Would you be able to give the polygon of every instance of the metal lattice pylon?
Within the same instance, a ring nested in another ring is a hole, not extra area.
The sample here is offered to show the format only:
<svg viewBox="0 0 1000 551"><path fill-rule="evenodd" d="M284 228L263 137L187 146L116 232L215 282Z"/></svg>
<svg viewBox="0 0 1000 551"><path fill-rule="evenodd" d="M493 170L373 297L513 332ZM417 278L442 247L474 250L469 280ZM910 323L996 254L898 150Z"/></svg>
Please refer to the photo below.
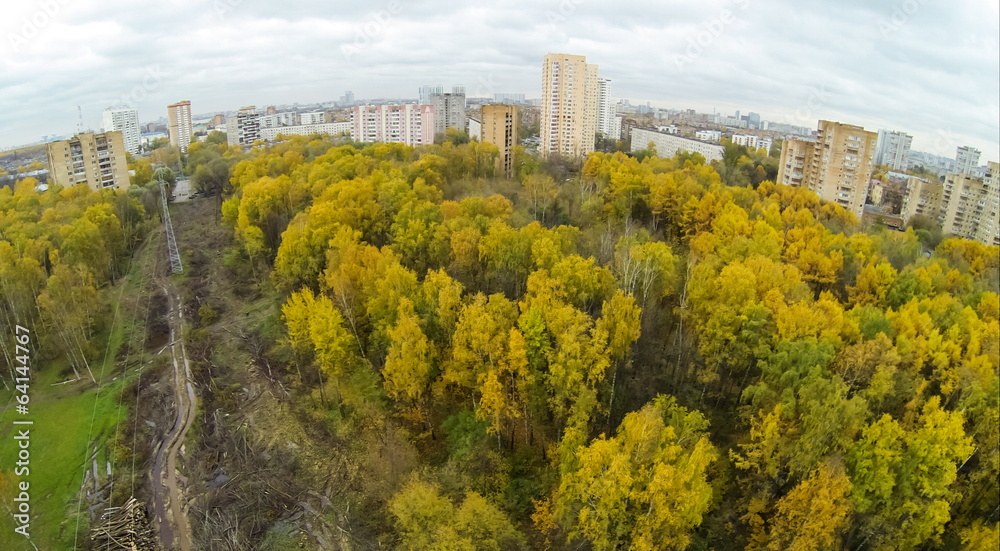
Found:
<svg viewBox="0 0 1000 551"><path fill-rule="evenodd" d="M167 238L168 254L173 274L182 272L182 266L180 257L176 242L168 207L168 200L166 186L162 177L162 171L158 171L158 176L161 194L163 215L164 224Z"/></svg>

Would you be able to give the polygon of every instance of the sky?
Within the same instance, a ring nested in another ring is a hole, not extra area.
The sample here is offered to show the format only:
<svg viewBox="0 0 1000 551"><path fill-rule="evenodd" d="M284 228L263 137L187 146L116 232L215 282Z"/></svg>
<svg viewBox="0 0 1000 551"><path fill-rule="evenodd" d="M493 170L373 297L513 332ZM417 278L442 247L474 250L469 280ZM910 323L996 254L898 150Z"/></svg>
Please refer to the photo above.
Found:
<svg viewBox="0 0 1000 551"><path fill-rule="evenodd" d="M381 0L370 2L337 2L253 0L7 0L0 18L0 149L36 141L44 135L69 135L77 129L79 105L87 128L100 128L103 109L123 103L137 108L142 123L166 116L166 104L189 99L196 114L235 110L239 107L334 101L350 89L357 98L416 98L419 85L464 85L469 96L490 96L496 92L524 93L528 98L540 96L542 57L549 52L585 55L612 84L612 96L658 107L726 113L755 111L765 119L815 128L819 118L913 134L913 149L953 158L957 146L970 145L982 151L981 163L1000 159L1000 0L858 0L816 1L784 0L614 1L585 0L484 2Z"/></svg>

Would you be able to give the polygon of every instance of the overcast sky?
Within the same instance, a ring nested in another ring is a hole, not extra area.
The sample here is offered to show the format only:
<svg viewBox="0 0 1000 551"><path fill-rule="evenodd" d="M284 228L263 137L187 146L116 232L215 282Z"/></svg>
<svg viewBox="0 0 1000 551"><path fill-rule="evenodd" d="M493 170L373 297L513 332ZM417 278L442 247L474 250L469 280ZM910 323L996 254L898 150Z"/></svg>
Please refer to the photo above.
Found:
<svg viewBox="0 0 1000 551"><path fill-rule="evenodd" d="M196 114L230 110L244 106L332 101L351 89L357 98L416 97L420 84L465 85L470 96L507 92L540 95L541 59L548 51L586 55L612 83L612 96L668 108L693 108L703 112L757 111L765 119L813 127L821 118L914 134L913 149L952 157L958 144L982 149L982 162L1000 159L1000 0L864 0L802 1L794 0L604 1L590 0L481 2L381 0L370 2L325 2L286 0L169 0L149 3L132 0L6 0L0 30L0 148L36 141L43 135L73 133L81 105L86 127L100 128L103 108L125 102L139 109L141 122L164 117L168 103L189 99Z"/></svg>

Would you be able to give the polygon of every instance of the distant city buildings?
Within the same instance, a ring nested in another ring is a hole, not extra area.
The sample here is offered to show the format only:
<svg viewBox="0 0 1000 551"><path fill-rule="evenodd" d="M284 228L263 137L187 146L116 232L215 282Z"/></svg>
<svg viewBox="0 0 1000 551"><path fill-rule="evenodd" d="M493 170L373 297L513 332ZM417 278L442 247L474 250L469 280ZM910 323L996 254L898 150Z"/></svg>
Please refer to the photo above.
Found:
<svg viewBox="0 0 1000 551"><path fill-rule="evenodd" d="M540 141L539 152L544 156L554 153L577 157L594 152L598 105L598 67L594 64L587 64L585 56L551 53L544 57L542 71L542 95L540 125Z"/></svg>
<svg viewBox="0 0 1000 551"><path fill-rule="evenodd" d="M494 93L493 97L493 101L497 103L522 105L526 103L525 94L521 93Z"/></svg>
<svg viewBox="0 0 1000 551"><path fill-rule="evenodd" d="M954 173L968 175L975 174L978 170L980 157L981 153L980 150L970 146L961 146L956 149L956 154L954 168Z"/></svg>
<svg viewBox="0 0 1000 551"><path fill-rule="evenodd" d="M868 190L868 182L874 162L877 134L858 126L822 120L818 124L817 138L813 140L790 138L783 142L781 158L779 164L778 183L794 186L804 186L816 192L822 199L839 204L861 218Z"/></svg>
<svg viewBox="0 0 1000 551"><path fill-rule="evenodd" d="M358 106L352 109L352 134L354 139L363 142L376 142L401 143L412 146L430 144L434 143L435 111L433 105L407 105L376 105Z"/></svg>
<svg viewBox="0 0 1000 551"><path fill-rule="evenodd" d="M114 131L121 132L126 151L134 155L138 155L141 149L140 132L138 117L138 113L136 109L124 107L120 108L108 108L103 113L103 127L105 132L109 132Z"/></svg>
<svg viewBox="0 0 1000 551"><path fill-rule="evenodd" d="M47 145L46 154L51 177L54 182L67 187L85 183L93 190L108 189L124 189L130 186L130 180L122 131L108 131L101 134L81 133L68 140L52 142Z"/></svg>
<svg viewBox="0 0 1000 551"><path fill-rule="evenodd" d="M672 157L680 152L700 153L707 161L722 161L724 149L721 145L710 144L703 141L693 140L667 133L633 127L631 131L631 152L634 153L647 148L651 141L654 146L659 157Z"/></svg>
<svg viewBox="0 0 1000 551"><path fill-rule="evenodd" d="M429 104L434 107L434 134L444 134L448 128L455 128L459 130L466 130L466 97L464 87L454 86L452 93L431 93Z"/></svg>
<svg viewBox="0 0 1000 551"><path fill-rule="evenodd" d="M345 91L344 95L340 97L339 103L344 106L353 106L355 103L355 97L353 91Z"/></svg>
<svg viewBox="0 0 1000 551"><path fill-rule="evenodd" d="M762 138L755 135L745 134L734 134L732 137L732 143L744 146L750 149L758 149L762 148L769 152L773 141L769 138Z"/></svg>
<svg viewBox="0 0 1000 551"><path fill-rule="evenodd" d="M513 161L513 149L517 142L517 131L518 109L515 105L497 104L482 106L482 141L496 145L500 154L497 160L498 171L502 171L505 177L512 177L514 172Z"/></svg>
<svg viewBox="0 0 1000 551"><path fill-rule="evenodd" d="M181 152L187 152L193 133L191 106L191 101L182 101L168 106L168 124L170 144L179 148Z"/></svg>
<svg viewBox="0 0 1000 551"><path fill-rule="evenodd" d="M913 137L903 132L880 129L878 133L875 163L879 165L885 165L891 170L897 171L906 170L909 164L910 150Z"/></svg>
<svg viewBox="0 0 1000 551"><path fill-rule="evenodd" d="M249 146L261 139L260 132L260 115L258 114L255 106L248 106L240 109L235 117L229 117L226 122L228 145L234 145Z"/></svg>

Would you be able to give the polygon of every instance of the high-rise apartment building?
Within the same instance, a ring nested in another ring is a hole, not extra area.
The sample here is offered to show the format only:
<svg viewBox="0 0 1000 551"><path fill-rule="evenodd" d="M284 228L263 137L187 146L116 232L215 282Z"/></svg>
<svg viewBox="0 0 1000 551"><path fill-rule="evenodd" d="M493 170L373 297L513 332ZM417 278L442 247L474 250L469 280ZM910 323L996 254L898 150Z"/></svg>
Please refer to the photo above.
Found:
<svg viewBox="0 0 1000 551"><path fill-rule="evenodd" d="M539 151L544 155L555 153L571 156L582 156L594 151L598 106L598 68L596 64L587 64L585 56L551 53L544 57L542 69L542 90Z"/></svg>
<svg viewBox="0 0 1000 551"><path fill-rule="evenodd" d="M121 132L126 151L134 155L139 154L141 145L141 134L138 119L138 113L136 109L125 107L118 108L108 108L103 113L103 128L105 132L109 132L116 131Z"/></svg>
<svg viewBox="0 0 1000 551"><path fill-rule="evenodd" d="M618 139L620 136L616 135L614 131L616 111L616 104L612 101L610 92L611 82L609 79L598 78L597 82L598 86L597 97L597 112L596 131L606 138Z"/></svg>
<svg viewBox="0 0 1000 551"><path fill-rule="evenodd" d="M130 182L126 154L122 132L118 131L111 131L101 134L81 133L68 140L58 141L47 144L47 159L51 177L55 183L65 186L73 186L84 182L92 189L97 190L106 188L117 189L129 188Z"/></svg>
<svg viewBox="0 0 1000 551"><path fill-rule="evenodd" d="M979 166L979 162L981 151L971 146L959 146L956 151L954 172L958 174L974 174L976 170Z"/></svg>
<svg viewBox="0 0 1000 551"><path fill-rule="evenodd" d="M257 111L255 106L248 106L240 109L235 117L228 117L226 122L227 128L227 140L229 145L236 145L249 146L260 139L260 116Z"/></svg>
<svg viewBox="0 0 1000 551"><path fill-rule="evenodd" d="M430 105L379 105L357 106L352 109L353 139L363 142L377 142L400 143L412 146L430 144L434 143L435 109Z"/></svg>
<svg viewBox="0 0 1000 551"><path fill-rule="evenodd" d="M1000 180L997 175L1000 171L1000 164L991 161L988 166L986 178L980 178L967 174L948 174L945 178L942 202L942 228L945 233L991 245L1000 245L1000 227L998 227L998 212L1000 212Z"/></svg>
<svg viewBox="0 0 1000 551"><path fill-rule="evenodd" d="M877 149L874 163L887 166L889 169L897 171L906 171L908 166L911 146L913 137L903 132L882 129L878 130Z"/></svg>
<svg viewBox="0 0 1000 551"><path fill-rule="evenodd" d="M426 105L430 104L432 95L444 93L444 87L439 85L425 85L420 87L419 88L419 98L418 103L422 105Z"/></svg>
<svg viewBox="0 0 1000 551"><path fill-rule="evenodd" d="M435 135L444 133L447 128L454 128L465 131L466 127L466 97L464 87L454 86L452 93L436 93L431 95L429 104L434 106L434 129Z"/></svg>
<svg viewBox="0 0 1000 551"><path fill-rule="evenodd" d="M804 186L816 192L822 199L839 204L860 218L868 191L868 182L874 163L877 135L858 126L820 120L816 140L788 139L783 142L781 159L779 163L778 183L796 186Z"/></svg>
<svg viewBox="0 0 1000 551"><path fill-rule="evenodd" d="M510 178L513 174L514 169L513 162L513 149L517 142L517 132L516 134L518 111L515 105L496 104L482 106L482 116L481 127L482 137L481 141L491 143L497 146L500 154L497 160L498 171L502 171L505 177Z"/></svg>
<svg viewBox="0 0 1000 551"><path fill-rule="evenodd" d="M190 101L182 101L168 106L168 123L170 144L179 148L182 152L186 152L190 143L193 132L191 109L191 105Z"/></svg>

